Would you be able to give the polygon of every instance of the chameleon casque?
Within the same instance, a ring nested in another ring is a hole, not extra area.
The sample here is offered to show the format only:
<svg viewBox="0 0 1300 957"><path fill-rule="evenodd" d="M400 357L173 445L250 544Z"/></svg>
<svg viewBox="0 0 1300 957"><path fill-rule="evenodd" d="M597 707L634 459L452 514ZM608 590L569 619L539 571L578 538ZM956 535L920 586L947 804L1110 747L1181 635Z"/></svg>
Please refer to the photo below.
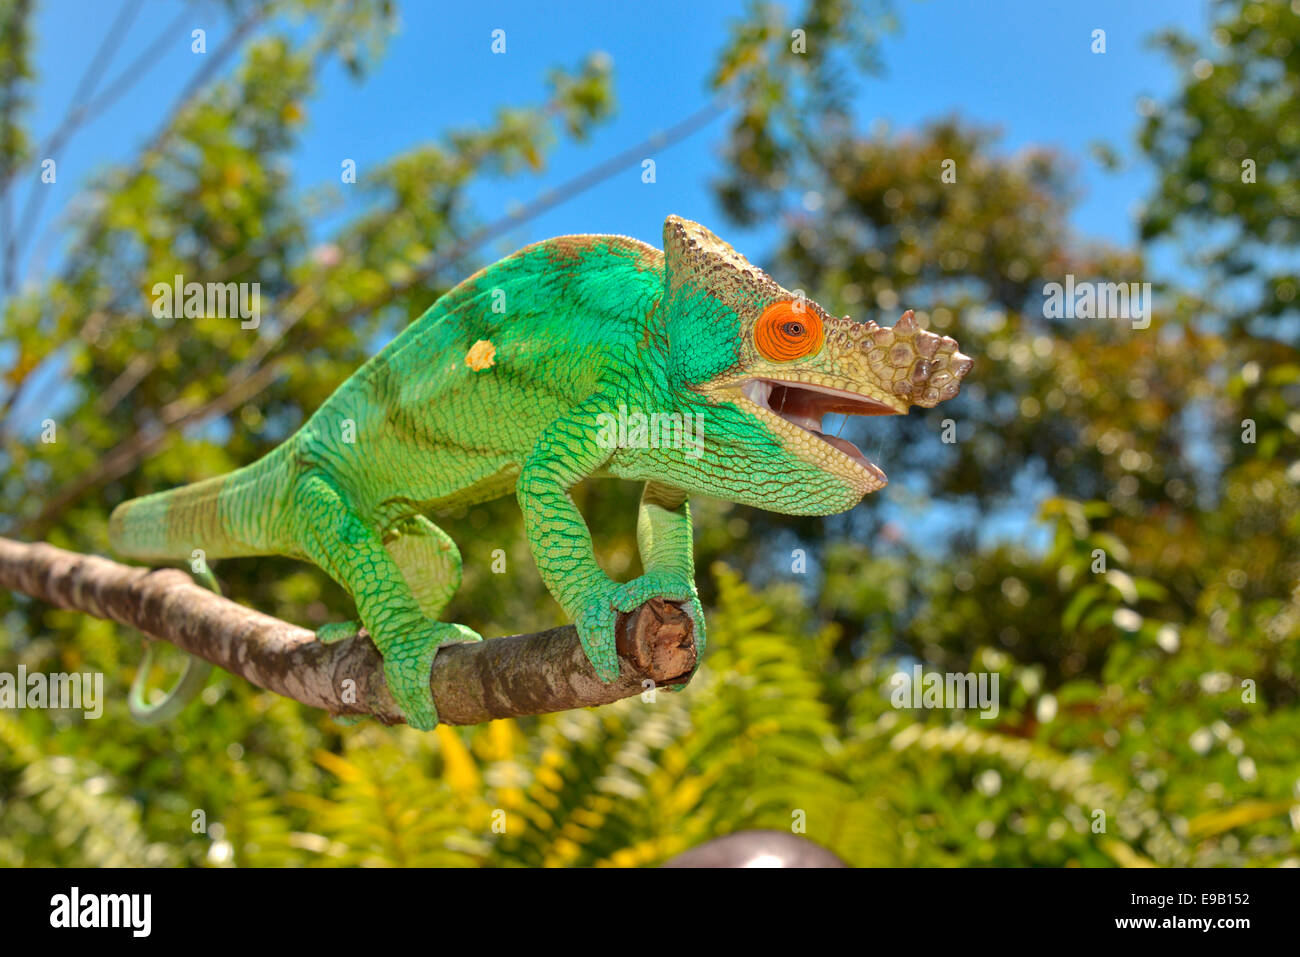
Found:
<svg viewBox="0 0 1300 957"><path fill-rule="evenodd" d="M255 463L223 476L123 503L110 516L111 543L118 553L141 560L186 560L198 548L211 558L281 554L314 562L348 590L384 661L384 676L409 725L428 730L438 722L429 682L434 653L446 643L481 640L469 627L437 619L461 581L461 560L455 542L427 516L515 492L532 554L545 585L575 624L586 655L603 681L617 678L616 618L656 596L683 603L695 620L697 648L702 653L706 631L695 585L688 497L698 493L781 513L824 515L845 511L886 484L886 475L849 442L820 432L824 414L889 415L952 398L972 364L953 340L918 329L909 311L892 328L830 316L820 306L786 290L704 227L672 215L664 222L664 250L617 235L569 235L529 245L458 284L340 386L294 435ZM568 491L591 476L645 481L636 534L645 574L624 584L610 579L596 563L591 536ZM596 424L621 406L632 412L702 415L702 447L612 447ZM356 624L335 624L317 633L323 641L352 634Z"/></svg>

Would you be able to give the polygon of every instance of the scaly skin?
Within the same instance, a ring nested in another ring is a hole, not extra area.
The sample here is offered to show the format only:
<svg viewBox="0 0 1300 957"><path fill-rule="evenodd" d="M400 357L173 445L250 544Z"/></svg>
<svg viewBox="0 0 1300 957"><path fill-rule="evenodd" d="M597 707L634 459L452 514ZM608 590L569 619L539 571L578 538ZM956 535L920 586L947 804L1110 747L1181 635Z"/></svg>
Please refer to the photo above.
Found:
<svg viewBox="0 0 1300 957"><path fill-rule="evenodd" d="M814 303L797 299L703 227L671 216L664 226L664 252L624 236L565 236L530 245L459 284L342 385L295 435L258 462L231 474L125 503L110 518L110 535L117 552L144 560L188 559L199 548L210 558L283 553L316 563L347 589L384 660L385 678L410 725L427 730L438 721L428 682L434 654L445 643L480 640L473 630L436 619L460 583L461 560L456 545L427 515L516 492L528 541L544 583L577 627L584 650L602 681L616 679L615 618L656 596L685 603L695 619L700 652L706 635L694 579L688 495L703 494L793 515L842 512L885 484L885 476L849 445L814 435L823 413L892 414L951 398L971 363L950 340L917 329L909 312L893 329L831 317ZM590 477L616 477L646 482L636 527L644 574L625 584L608 579L595 561L590 534L568 491ZM600 425L621 408L631 412L702 415L702 444L614 447ZM349 626L322 629L322 640L348 633Z"/></svg>

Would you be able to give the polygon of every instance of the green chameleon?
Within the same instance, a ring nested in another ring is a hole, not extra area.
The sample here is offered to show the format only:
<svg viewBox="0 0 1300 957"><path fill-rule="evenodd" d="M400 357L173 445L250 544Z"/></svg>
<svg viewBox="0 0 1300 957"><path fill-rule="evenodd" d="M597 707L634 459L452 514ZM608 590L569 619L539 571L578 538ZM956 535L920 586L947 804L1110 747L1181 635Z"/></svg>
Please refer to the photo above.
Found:
<svg viewBox="0 0 1300 957"><path fill-rule="evenodd" d="M701 494L786 514L826 515L845 511L886 484L886 476L850 442L821 432L824 414L888 415L952 398L972 364L953 340L918 329L910 311L892 328L829 316L820 306L783 288L704 227L673 215L664 222L664 250L615 234L566 236L531 244L459 283L337 389L297 433L261 459L235 472L121 504L109 519L112 545L122 555L144 560L188 560L197 548L208 558L279 554L314 562L348 590L384 662L384 676L409 725L426 730L438 723L429 683L434 655L443 644L481 640L469 627L437 620L461 581L461 559L455 543L428 515L515 493L523 515L527 539L543 582L575 625L585 653L602 682L618 677L615 620L655 596L682 603L695 621L697 647L702 652L706 631L695 585L688 495ZM593 476L645 481L636 528L644 575L622 584L599 568L588 529L569 493L576 484ZM325 642L352 634L356 624L335 624L317 633Z"/></svg>

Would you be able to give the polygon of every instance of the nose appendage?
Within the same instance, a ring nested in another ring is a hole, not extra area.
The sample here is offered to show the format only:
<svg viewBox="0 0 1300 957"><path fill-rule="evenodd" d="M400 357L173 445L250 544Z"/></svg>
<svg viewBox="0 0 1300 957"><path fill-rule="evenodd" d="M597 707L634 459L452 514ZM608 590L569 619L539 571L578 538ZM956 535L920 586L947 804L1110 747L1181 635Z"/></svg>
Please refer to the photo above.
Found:
<svg viewBox="0 0 1300 957"><path fill-rule="evenodd" d="M878 327L869 331L863 336L859 347L865 355L867 365L886 390L905 402L929 408L957 395L961 380L973 366L973 359L957 351L957 342L949 336L940 336L917 327L913 313L909 309L893 327Z"/></svg>

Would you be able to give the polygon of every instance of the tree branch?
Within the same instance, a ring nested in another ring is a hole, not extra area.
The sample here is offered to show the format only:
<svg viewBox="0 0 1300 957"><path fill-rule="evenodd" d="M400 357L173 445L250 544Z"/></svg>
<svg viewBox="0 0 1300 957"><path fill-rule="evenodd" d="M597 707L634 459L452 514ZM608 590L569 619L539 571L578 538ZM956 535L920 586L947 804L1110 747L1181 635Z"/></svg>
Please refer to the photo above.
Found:
<svg viewBox="0 0 1300 957"><path fill-rule="evenodd" d="M263 688L335 714L371 715L386 725L403 721L384 682L381 657L364 630L354 637L327 645L316 641L313 632L237 604L202 587L180 570L126 566L103 558L66 551L44 543L27 544L0 537L0 585L57 606L126 624L207 660ZM441 648L435 659L430 684L441 721L450 724L475 724L499 718L552 712L605 704L640 693L647 679L657 686L681 682L694 669L696 654L691 617L675 604L654 598L631 613L620 615L617 628L621 673L617 681L602 685L584 654L573 626Z"/></svg>

